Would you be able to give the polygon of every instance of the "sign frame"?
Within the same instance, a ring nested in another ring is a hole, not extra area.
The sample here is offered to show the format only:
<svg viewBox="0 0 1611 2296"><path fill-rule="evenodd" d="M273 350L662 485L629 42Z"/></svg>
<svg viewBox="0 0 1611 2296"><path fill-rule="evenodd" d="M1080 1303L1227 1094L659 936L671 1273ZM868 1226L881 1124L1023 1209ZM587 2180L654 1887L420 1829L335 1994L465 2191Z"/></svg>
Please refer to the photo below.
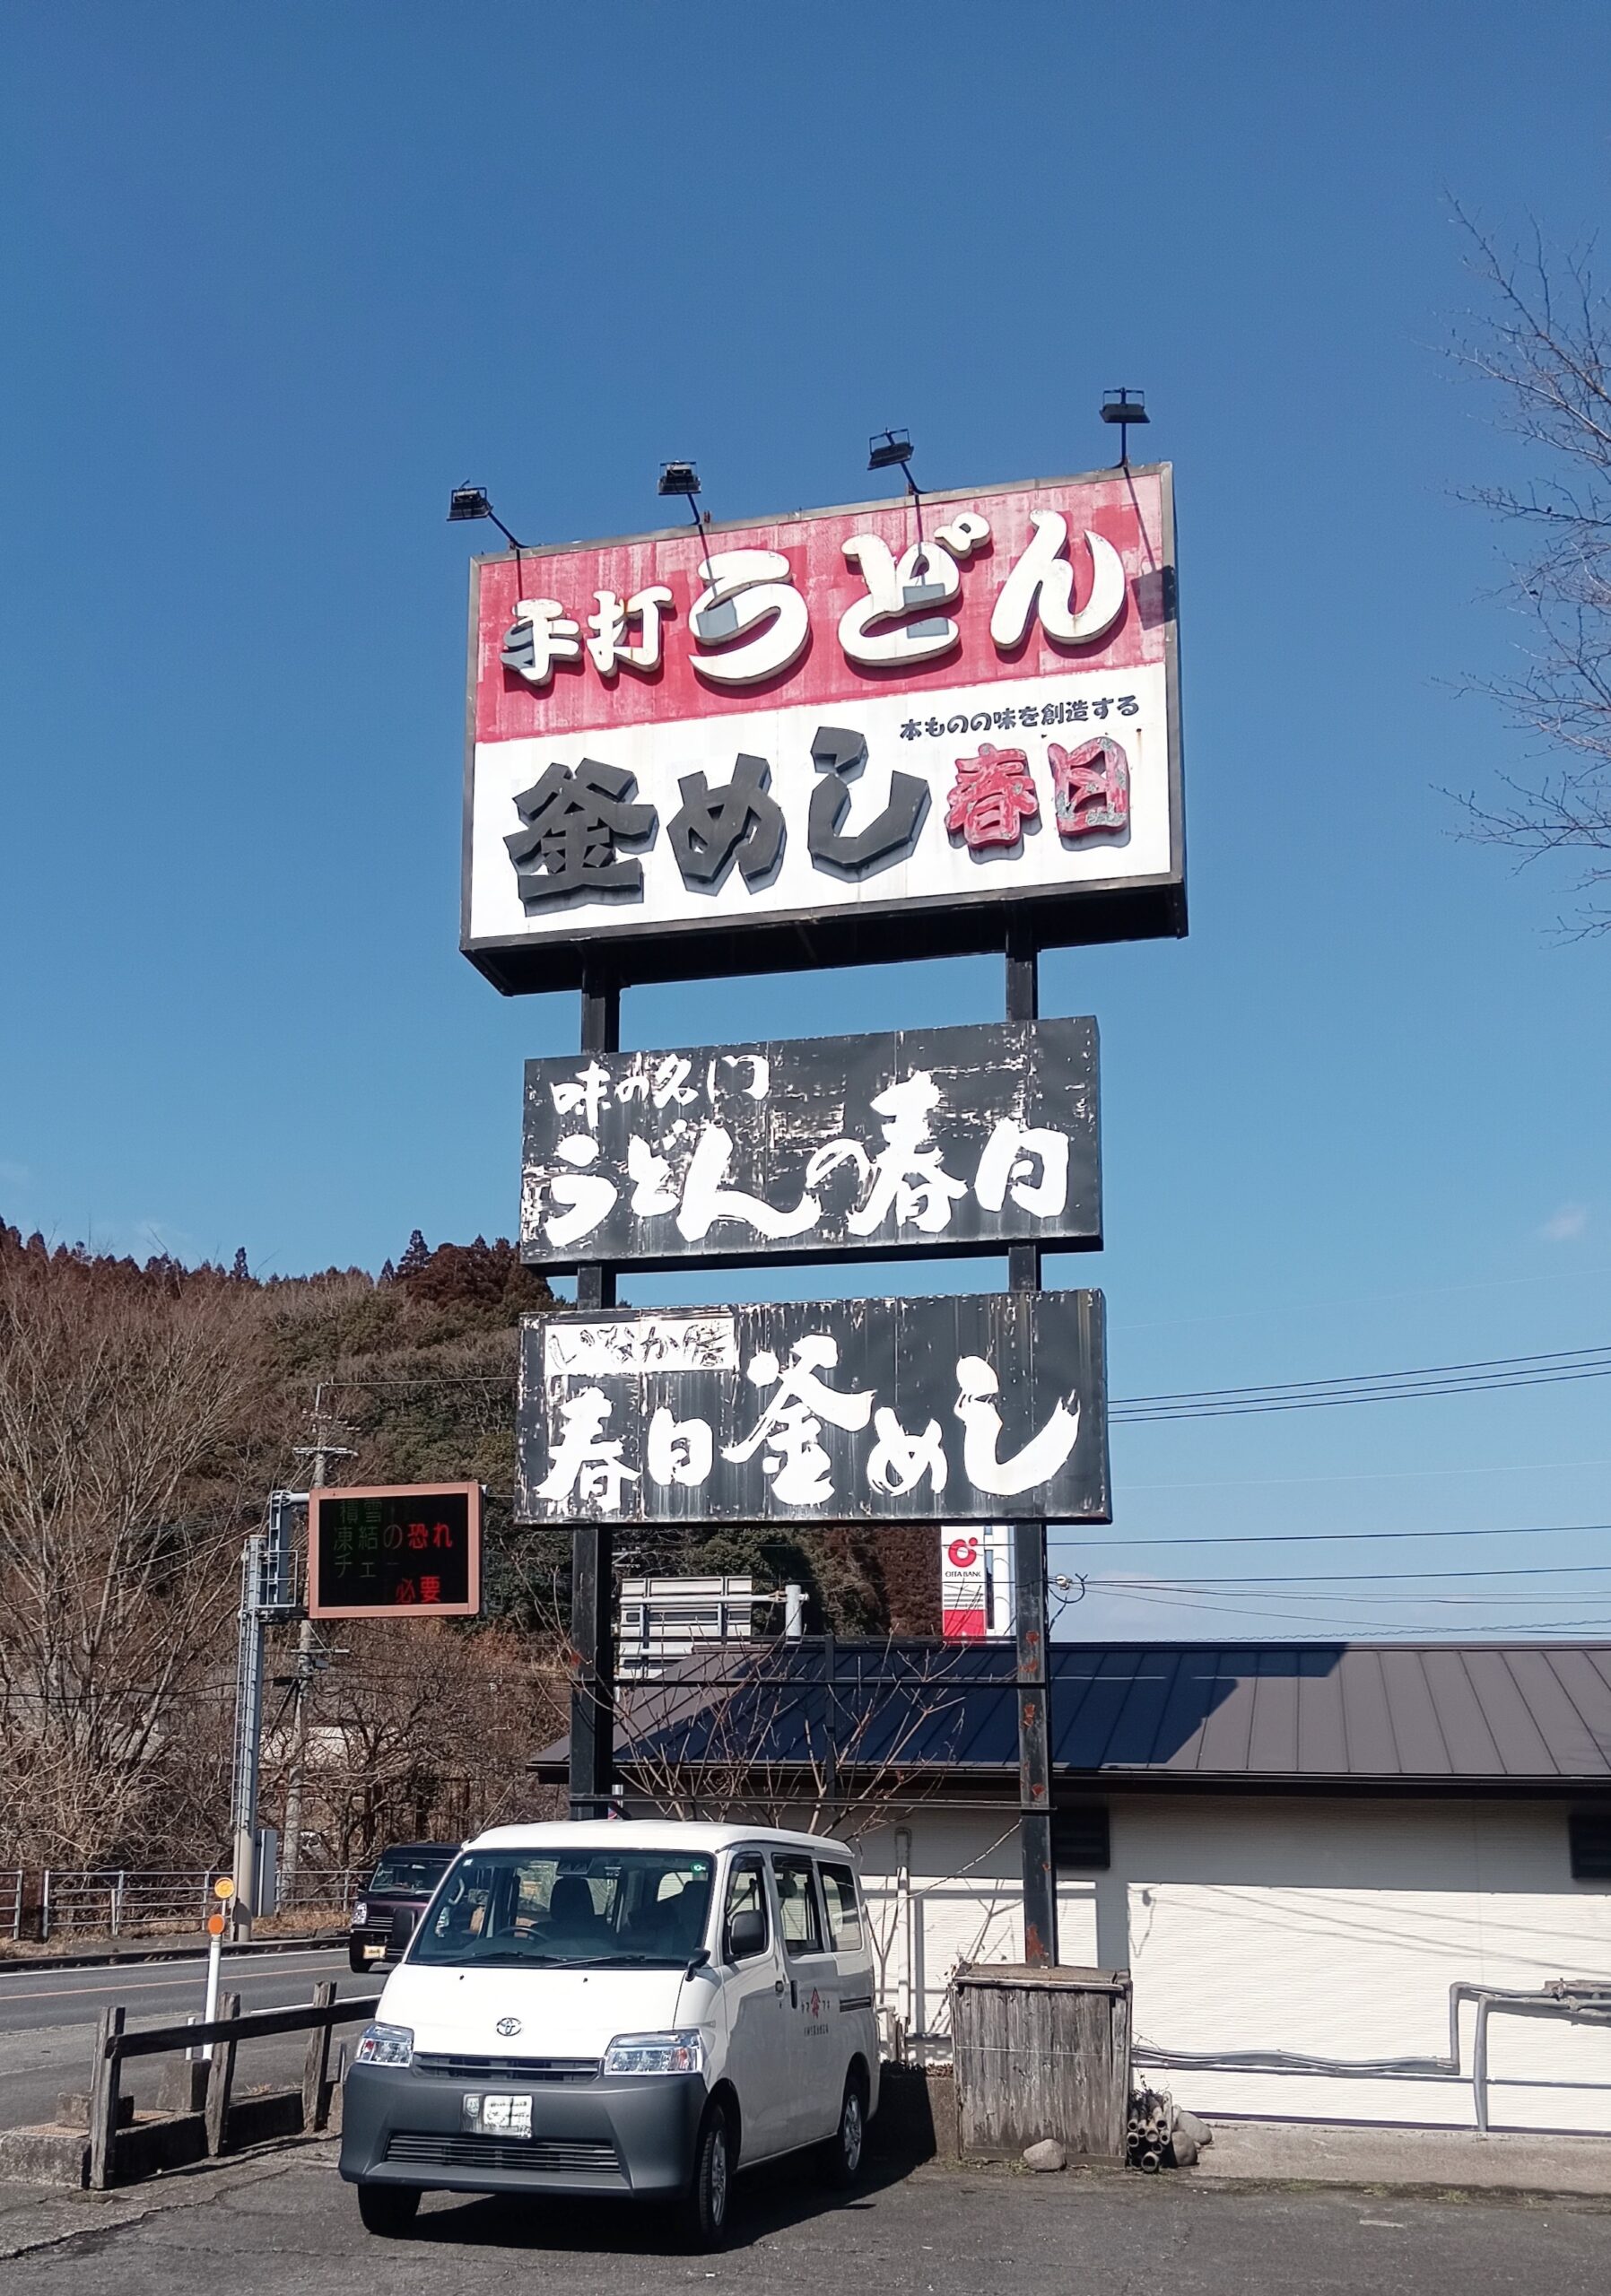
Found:
<svg viewBox="0 0 1611 2296"><path fill-rule="evenodd" d="M434 1482L422 1484L378 1486L315 1486L308 1494L307 1614L311 1618L344 1620L401 1620L478 1617L481 1613L481 1578L483 1491L480 1482ZM333 1501L386 1500L407 1500L461 1495L466 1500L467 1565L467 1598L463 1602L357 1606L327 1602L320 1581L320 1518L323 1508Z"/></svg>
<svg viewBox="0 0 1611 2296"><path fill-rule="evenodd" d="M617 1269L851 1264L858 1258L942 1257L999 1253L1019 1244L1083 1253L1103 1244L1099 1031L1094 1018L1085 1015L638 1051L545 1057L525 1064L520 1257L526 1265L562 1273L597 1260ZM638 1214L626 1144L642 1144L692 1201L690 1133L702 1125L701 1139L719 1126L734 1150L718 1193L759 1191L769 1211L804 1202L813 1142L829 1150L836 1126L866 1144L859 1177L849 1153L812 1190L823 1213L797 1237L768 1238L750 1222L724 1213L697 1235L680 1234L669 1213ZM1024 1189L1047 1176L1046 1144L1016 1152L994 1213L979 1200L985 1143L1011 1124L1058 1130L1065 1144L1062 1211L1041 1218L1020 1207ZM916 1202L936 1205L921 1161L941 1165L943 1227L926 1229L888 1213L865 1234L848 1228L847 1203L897 1192L875 1176L880 1158L889 1158ZM538 1233L544 1192L557 1178L581 1191L605 1181L617 1189L615 1205L574 1242L556 1247ZM903 1127L872 1103L916 1071L946 1082L931 1109ZM613 1096L562 1117L557 1094L603 1069L616 1083ZM598 1152L573 1170L557 1156L559 1137L596 1143ZM882 1143L903 1129L917 1163ZM538 1153L539 1126L555 1144Z"/></svg>
<svg viewBox="0 0 1611 2296"><path fill-rule="evenodd" d="M473 934L471 900L482 576L488 567L568 556L580 548L632 547L689 540L687 526L479 555L471 559L460 880L460 950L506 996L581 987L585 977L622 986L999 952L1008 918L1040 947L1093 945L1119 940L1185 936L1187 926L1183 757L1180 702L1178 586L1171 464L1125 465L1128 476L1158 482L1162 512L1156 608L1163 631L1167 740L1165 772L1169 813L1169 866L1157 874L1081 878L1075 884L1003 889L1003 897L961 902L949 894L904 897L885 906L797 909L738 922L610 924L607 933L552 937ZM712 524L700 530L706 545L727 535L909 509L909 495ZM980 498L1112 483L1112 468L924 493L924 506L933 513Z"/></svg>

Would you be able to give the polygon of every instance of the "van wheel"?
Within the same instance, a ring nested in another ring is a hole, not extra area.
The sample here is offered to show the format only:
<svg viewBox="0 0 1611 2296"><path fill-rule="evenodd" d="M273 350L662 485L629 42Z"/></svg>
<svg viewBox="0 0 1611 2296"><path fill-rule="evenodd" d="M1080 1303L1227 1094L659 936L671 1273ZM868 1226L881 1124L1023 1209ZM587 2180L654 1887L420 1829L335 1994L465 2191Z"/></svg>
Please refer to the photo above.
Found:
<svg viewBox="0 0 1611 2296"><path fill-rule="evenodd" d="M357 2187L360 2214L365 2230L377 2236L395 2238L404 2236L415 2219L422 2196L421 2188L378 2182L360 2182Z"/></svg>
<svg viewBox="0 0 1611 2296"><path fill-rule="evenodd" d="M349 1944L349 1962L351 1970L355 1973L361 1973L369 1965L363 1948L357 1944Z"/></svg>
<svg viewBox="0 0 1611 2296"><path fill-rule="evenodd" d="M696 2142L692 2175L680 2210L681 2229L686 2246L695 2253L704 2253L723 2246L727 2236L734 2161L730 2118L723 2103L713 2100L707 2109Z"/></svg>
<svg viewBox="0 0 1611 2296"><path fill-rule="evenodd" d="M832 2188L847 2189L853 2187L859 2179L865 2148L866 2109L865 2086L858 2074L852 2072L847 2079L838 2126L834 2134L820 2149L819 2158L823 2179Z"/></svg>

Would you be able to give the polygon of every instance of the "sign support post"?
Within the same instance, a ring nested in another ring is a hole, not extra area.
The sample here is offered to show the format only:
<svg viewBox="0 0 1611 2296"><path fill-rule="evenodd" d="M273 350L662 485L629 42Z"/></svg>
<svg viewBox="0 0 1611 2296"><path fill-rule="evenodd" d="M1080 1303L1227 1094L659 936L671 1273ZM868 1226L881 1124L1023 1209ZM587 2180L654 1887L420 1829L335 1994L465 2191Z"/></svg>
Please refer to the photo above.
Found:
<svg viewBox="0 0 1611 2296"><path fill-rule="evenodd" d="M1056 1880L1051 1843L1050 1682L1048 1631L1048 1552L1044 1519L1014 1523L1020 1796L1020 1830L1024 1962L1034 1967L1055 1965L1058 1956ZM1013 924L1006 935L1006 1020L1032 1023L1038 1020L1038 949L1031 930ZM1041 1248L1033 1242L1008 1246L1009 1291L1014 1293L1039 1293L1041 1279Z"/></svg>
<svg viewBox="0 0 1611 2296"><path fill-rule="evenodd" d="M610 1523L596 1520L577 1524L572 1529L571 1631L573 1674L570 1717L569 1801L571 1820L607 1817L613 1805L615 1699L614 1638L614 1532ZM619 1048L621 987L618 978L595 965L584 970L581 995L581 1051L584 1056L614 1054ZM603 1309L616 1305L616 1274L612 1265L594 1262L578 1266L577 1303L579 1309Z"/></svg>

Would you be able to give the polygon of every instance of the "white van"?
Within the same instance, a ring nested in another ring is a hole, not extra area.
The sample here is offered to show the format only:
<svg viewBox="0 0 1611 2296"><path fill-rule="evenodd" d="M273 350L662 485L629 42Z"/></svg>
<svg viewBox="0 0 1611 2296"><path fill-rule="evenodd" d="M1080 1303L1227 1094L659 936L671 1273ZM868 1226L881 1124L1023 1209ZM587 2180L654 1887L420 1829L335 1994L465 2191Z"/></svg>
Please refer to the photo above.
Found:
<svg viewBox="0 0 1611 2296"><path fill-rule="evenodd" d="M854 2181L880 2083L869 1931L853 1853L825 1838L760 1828L654 1821L560 1823L493 1829L467 1844L440 1882L358 2046L345 2084L340 2167L370 2231L395 2236L407 2230L423 2190L645 2196L679 2204L688 2237L703 2247L721 2240L736 2170L814 2145L832 2183Z"/></svg>

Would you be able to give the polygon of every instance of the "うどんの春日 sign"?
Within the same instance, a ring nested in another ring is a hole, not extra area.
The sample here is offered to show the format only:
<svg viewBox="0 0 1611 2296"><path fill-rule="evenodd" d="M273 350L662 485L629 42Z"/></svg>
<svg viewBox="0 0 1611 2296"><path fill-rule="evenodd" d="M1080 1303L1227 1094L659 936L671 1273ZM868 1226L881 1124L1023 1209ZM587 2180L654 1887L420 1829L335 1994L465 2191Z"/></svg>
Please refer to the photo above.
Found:
<svg viewBox="0 0 1611 2296"><path fill-rule="evenodd" d="M506 991L576 986L587 960L644 980L999 948L1008 911L1043 945L1185 931L1171 475L1162 465L910 500L480 559L474 563L461 942L471 960Z"/></svg>
<svg viewBox="0 0 1611 2296"><path fill-rule="evenodd" d="M990 1521L1009 1514L1098 1523L1110 1519L1102 1295L1091 1291L763 1304L715 1309L611 1310L522 1318L518 1410L517 1520L557 1525L599 1521L654 1525L920 1519Z"/></svg>
<svg viewBox="0 0 1611 2296"><path fill-rule="evenodd" d="M931 1254L982 1250L1018 1241L1095 1249L1102 1242L1096 1023L1081 1018L536 1060L527 1063L520 1255L528 1265L563 1269L588 1261L662 1267L680 1261L812 1260L915 1248Z"/></svg>

